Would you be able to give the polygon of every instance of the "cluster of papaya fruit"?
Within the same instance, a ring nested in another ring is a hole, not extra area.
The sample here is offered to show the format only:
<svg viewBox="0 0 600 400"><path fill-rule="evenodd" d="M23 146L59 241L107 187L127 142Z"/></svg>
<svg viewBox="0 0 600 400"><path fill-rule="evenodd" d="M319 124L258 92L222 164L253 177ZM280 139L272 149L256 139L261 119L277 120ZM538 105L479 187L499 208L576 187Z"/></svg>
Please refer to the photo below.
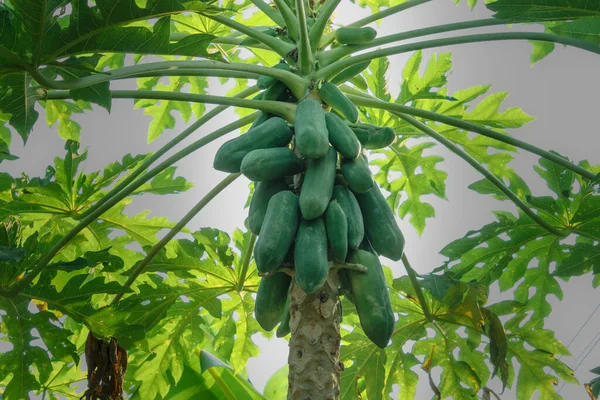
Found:
<svg viewBox="0 0 600 400"><path fill-rule="evenodd" d="M388 344L394 325L394 318L383 272L377 254L396 260L402 257L404 239L390 206L374 180L364 150L387 147L395 141L396 135L392 128L358 123L359 114L355 105L332 82L326 82L310 96L297 103L294 126L290 127L283 118L262 113L246 133L224 143L217 152L214 161L215 169L231 173L240 172L256 184L249 209L248 226L258 237L254 250L254 259L262 277L256 298L255 315L258 322L268 332L280 323L276 336L285 336L289 331L289 290L292 278L286 273L277 270L283 267L293 268L295 282L307 293L315 293L325 284L331 264L338 264L343 292L354 302L364 331L371 340L382 348ZM260 78L258 86L264 89L259 98L296 102L288 90L277 88L282 82ZM348 263L366 266L366 272L342 268ZM275 68L287 68L279 64Z"/></svg>

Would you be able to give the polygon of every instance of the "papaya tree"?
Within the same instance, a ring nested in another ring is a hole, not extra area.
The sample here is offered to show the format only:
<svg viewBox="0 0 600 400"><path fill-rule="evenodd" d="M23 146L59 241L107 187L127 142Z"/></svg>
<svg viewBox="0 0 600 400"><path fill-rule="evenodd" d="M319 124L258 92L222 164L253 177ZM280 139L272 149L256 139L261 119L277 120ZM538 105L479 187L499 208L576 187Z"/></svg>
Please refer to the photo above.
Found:
<svg viewBox="0 0 600 400"><path fill-rule="evenodd" d="M350 399L415 398L418 379L427 380L434 398L493 398L508 387L520 399L558 399L557 382L578 384L572 369L559 359L569 351L543 323L550 313L548 295L562 295L559 280L589 273L599 285L600 165L574 161L557 151L540 148L506 133L534 119L521 110L498 111L505 96L487 95L489 85L448 93L449 54L434 55L421 75L423 50L478 42L531 41L536 62L551 53L557 43L600 55L600 9L596 1L498 0L482 5L494 13L492 18L439 25L381 35L377 24L432 0L360 1L366 16L341 26L333 15L345 6L340 0L206 1L176 0L8 0L0 4L0 163L18 159L11 151L11 134L26 143L44 111L48 125L55 125L66 146L41 177L0 173L0 332L7 345L0 356L0 388L3 398L170 399ZM496 220L448 244L441 252L448 261L428 274L418 274L410 264L397 218L406 218L420 234L435 211L423 196L445 197L446 172L436 168L442 157L423 154L426 149L448 149L483 177L469 188L516 206L518 212L495 212ZM92 113L97 106L109 111L126 98L153 117L147 130L149 143L176 126L175 111L190 125L152 153L125 156L96 171L86 171L77 114ZM185 193L192 185L176 173L176 163L191 157L210 157L214 170L227 175L176 222L144 212L130 216L125 209L140 196ZM229 233L212 227L189 230L190 221L237 179L250 182L244 226ZM260 354L253 335L274 336L289 339L288 365L273 375L262 394L248 380L247 360ZM517 150L540 157L535 170L553 196L538 196L508 164ZM389 56L412 54L401 71L388 72ZM232 108L237 116L208 134L206 127ZM513 295L511 300L489 302L492 284ZM229 135L214 154L200 156L197 151ZM598 397L600 386L596 379L584 385L592 399ZM395 99L388 90L388 77L402 88ZM406 272L395 277L388 265L399 261ZM483 34L480 28L509 26L512 30ZM225 95L215 95L214 82L229 86ZM531 23L543 26L544 33L519 29ZM453 33L434 40L427 36Z"/></svg>

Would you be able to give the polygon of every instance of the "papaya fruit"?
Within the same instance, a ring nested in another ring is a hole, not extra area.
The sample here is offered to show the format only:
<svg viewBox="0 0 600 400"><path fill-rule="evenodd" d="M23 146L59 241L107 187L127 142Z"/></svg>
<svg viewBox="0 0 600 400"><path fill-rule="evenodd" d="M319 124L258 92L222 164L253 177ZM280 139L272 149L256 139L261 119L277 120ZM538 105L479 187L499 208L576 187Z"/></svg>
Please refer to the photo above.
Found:
<svg viewBox="0 0 600 400"><path fill-rule="evenodd" d="M344 295L353 305L354 303L354 299L352 294L351 285L347 274L348 270L346 269L341 269L338 271L339 287L340 293Z"/></svg>
<svg viewBox="0 0 600 400"><path fill-rule="evenodd" d="M356 197L362 213L366 235L372 247L377 253L395 261L401 260L405 243L405 240L396 221L394 213L386 199L380 190L378 185L374 185L370 191L363 193L357 193Z"/></svg>
<svg viewBox="0 0 600 400"><path fill-rule="evenodd" d="M337 160L337 153L331 146L328 152L323 158L308 160L306 174L305 174L299 199L300 208L303 218L308 220L316 218L322 215L325 211L330 201L333 189L335 177Z"/></svg>
<svg viewBox="0 0 600 400"><path fill-rule="evenodd" d="M344 83L352 79L360 74L367 69L371 62L371 59L351 66L343 70L332 78L330 82L337 85Z"/></svg>
<svg viewBox="0 0 600 400"><path fill-rule="evenodd" d="M370 42L377 36L377 32L375 29L368 27L343 27L335 30L335 37L338 42L344 44L349 45L362 44Z"/></svg>
<svg viewBox="0 0 600 400"><path fill-rule="evenodd" d="M270 118L270 115L267 113L260 111L258 117L254 120L249 129L249 131L255 128L265 122Z"/></svg>
<svg viewBox="0 0 600 400"><path fill-rule="evenodd" d="M320 289L327 279L329 271L326 228L322 217L317 219L307 220L303 219L299 224L294 251L294 266L296 283L308 294L313 293Z"/></svg>
<svg viewBox="0 0 600 400"><path fill-rule="evenodd" d="M325 117L326 119L326 124L329 135L329 140L332 145L343 158L354 159L360 155L361 145L352 129L338 116L332 113L326 113Z"/></svg>
<svg viewBox="0 0 600 400"><path fill-rule="evenodd" d="M348 120L353 123L358 120L358 109L345 95L336 85L330 82L324 82L319 90L319 94L323 102L324 102L341 115Z"/></svg>
<svg viewBox="0 0 600 400"><path fill-rule="evenodd" d="M384 274L380 263L377 256L365 250L354 250L349 256L348 261L351 263L361 264L367 268L367 272L362 272L350 270L345 271L351 288L353 300L356 307L362 329L368 338L379 347L383 349L388 345L394 330L395 320L390 298Z"/></svg>
<svg viewBox="0 0 600 400"><path fill-rule="evenodd" d="M343 159L341 162L341 169L344 179L347 181L350 188L354 193L363 193L369 191L374 185L373 176L368 164L368 159L363 155L355 159Z"/></svg>
<svg viewBox="0 0 600 400"><path fill-rule="evenodd" d="M394 130L389 127L378 127L371 125L357 125L351 126L351 128L364 149L379 149L387 147L393 144L396 140L397 136Z"/></svg>
<svg viewBox="0 0 600 400"><path fill-rule="evenodd" d="M213 161L213 167L220 171L233 173L240 172L242 161L248 153L254 150L270 148L279 148L290 143L292 136L292 132L284 119L277 117L273 117L245 133L224 143L218 150Z"/></svg>
<svg viewBox="0 0 600 400"><path fill-rule="evenodd" d="M333 200L329 204L326 211L325 216L326 229L327 237L333 260L339 263L344 263L346 259L348 248L348 221L341 207L337 201Z"/></svg>
<svg viewBox="0 0 600 400"><path fill-rule="evenodd" d="M248 222L249 228L251 232L257 235L259 234L266 212L269 201L273 195L282 191L288 189L288 185L284 179L276 179L274 180L263 181L255 183L255 190L249 207Z"/></svg>
<svg viewBox="0 0 600 400"><path fill-rule="evenodd" d="M290 191L281 191L270 198L261 229L261 233L256 242L254 249L254 258L259 272L267 274L271 273L281 265L288 254L294 240L296 236L300 219L300 212L298 202L298 196Z"/></svg>
<svg viewBox="0 0 600 400"><path fill-rule="evenodd" d="M286 336L290 333L290 324L289 326L290 318L290 299L288 294L287 300L285 304L283 314L281 318L281 321L275 335L279 338L282 338Z"/></svg>
<svg viewBox="0 0 600 400"><path fill-rule="evenodd" d="M354 195L346 186L336 185L333 190L332 199L338 202L347 219L348 229L348 246L352 249L358 248L362 241L365 235L363 219L360 207Z"/></svg>
<svg viewBox="0 0 600 400"><path fill-rule="evenodd" d="M288 95L288 89L286 85L280 81L276 81L272 86L264 91L263 100L270 101L278 101L286 99Z"/></svg>
<svg viewBox="0 0 600 400"><path fill-rule="evenodd" d="M279 82L276 78L269 76L265 75L262 75L258 78L257 83L257 87L260 89L267 89L275 85L275 83ZM288 71L290 71L290 68L288 64L284 62L280 62L272 67L273 68Z"/></svg>
<svg viewBox="0 0 600 400"><path fill-rule="evenodd" d="M325 112L319 102L312 98L308 98L299 102L296 109L296 118L294 126L296 149L301 156L305 158L317 159L325 156L329 149L329 136L326 125L325 116Z"/></svg>
<svg viewBox="0 0 600 400"><path fill-rule="evenodd" d="M287 301L289 288L291 284L291 278L287 273L279 272L267 277L262 277L260 281L255 303L255 317L260 326L267 331L271 331L281 320L284 313L286 301Z"/></svg>
<svg viewBox="0 0 600 400"><path fill-rule="evenodd" d="M240 171L249 179L253 181L260 181L271 180L299 173L304 170L304 161L300 159L287 147L274 147L276 148L259 149L250 151L242 160Z"/></svg>

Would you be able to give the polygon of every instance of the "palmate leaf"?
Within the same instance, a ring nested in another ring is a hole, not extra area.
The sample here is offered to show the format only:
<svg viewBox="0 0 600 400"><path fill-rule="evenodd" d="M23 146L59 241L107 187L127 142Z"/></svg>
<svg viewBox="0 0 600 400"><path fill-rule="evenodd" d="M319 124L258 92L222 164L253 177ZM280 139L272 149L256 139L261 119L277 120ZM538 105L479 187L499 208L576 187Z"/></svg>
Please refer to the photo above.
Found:
<svg viewBox="0 0 600 400"><path fill-rule="evenodd" d="M192 115L192 111L198 119L204 112L204 105L198 103L194 106L187 102L144 100L137 100L135 103L135 108L145 108L144 113L153 117L148 129L148 135L147 142L150 143L159 137L163 133L165 129L174 129L176 121L171 112L178 111L185 122L189 121ZM160 78L142 78L138 80L138 85L140 89L151 90L158 90L174 92L181 92L189 88L189 93L200 94L204 94L208 86L208 82L207 78L199 77L178 77L174 76L168 78L170 82L167 86L159 82Z"/></svg>
<svg viewBox="0 0 600 400"><path fill-rule="evenodd" d="M380 169L374 177L382 188L390 192L388 200L393 209L397 211L401 219L410 213L410 221L420 235L424 231L427 218L435 217L435 210L430 204L421 200L421 196L433 194L440 198L445 199L445 181L447 177L447 173L438 169L437 164L443 161L442 157L434 155L424 156L423 152L435 145L427 142L410 147L402 143L395 144L388 150L376 151L377 154L384 154L385 158L372 160L372 164L377 165ZM402 192L407 193L405 198Z"/></svg>
<svg viewBox="0 0 600 400"><path fill-rule="evenodd" d="M30 87L30 78L23 71L24 64L35 67L53 63L58 60L85 53L128 53L193 56L221 60L219 53L210 53L208 47L214 36L202 33L194 34L175 42L170 42L170 15L186 11L209 11L218 9L206 3L180 0L153 0L146 2L145 7L140 7L135 0L103 0L90 4L81 0L72 1L58 0L40 2L32 0L4 4L0 12L0 112L12 115L9 121L25 142L38 116L33 109L36 100L43 97L43 93ZM110 99L108 95L108 84L101 84L71 92L77 100L92 101L110 110ZM56 65L64 79L93 75L93 68L86 72L85 63L72 58ZM138 21L155 19L160 18L150 29L132 24ZM67 5L71 5L71 13L65 15Z"/></svg>
<svg viewBox="0 0 600 400"><path fill-rule="evenodd" d="M600 4L583 0L497 0L494 2L486 4L487 8L495 13L493 17L514 22L530 22L572 20L584 17L600 15Z"/></svg>
<svg viewBox="0 0 600 400"><path fill-rule="evenodd" d="M452 66L451 57L451 53L432 54L426 68L424 75L421 77L419 72L422 64L422 51L420 50L413 54L404 67L402 73L403 80L402 81L400 93L395 103L406 104L417 99L438 98L439 94L431 91L435 88L441 88L447 84L447 74L450 70Z"/></svg>
<svg viewBox="0 0 600 400"><path fill-rule="evenodd" d="M566 22L548 27L549 31L556 34L590 42L593 44L600 46L600 9L596 16L584 17L571 22Z"/></svg>

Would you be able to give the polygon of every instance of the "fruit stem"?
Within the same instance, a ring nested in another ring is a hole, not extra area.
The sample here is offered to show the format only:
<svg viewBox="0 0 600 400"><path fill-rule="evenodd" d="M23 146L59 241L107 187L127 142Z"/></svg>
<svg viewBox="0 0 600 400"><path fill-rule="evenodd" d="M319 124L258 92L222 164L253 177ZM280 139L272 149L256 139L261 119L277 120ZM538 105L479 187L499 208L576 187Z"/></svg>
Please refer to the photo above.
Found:
<svg viewBox="0 0 600 400"><path fill-rule="evenodd" d="M397 112L392 112L396 115L416 128L422 131L443 145L464 160L475 169L483 175L503 193L519 208L528 216L538 224L552 234L563 238L569 234L548 224L543 218L538 215L531 209L499 179L451 141L436 131L411 116Z"/></svg>
<svg viewBox="0 0 600 400"><path fill-rule="evenodd" d="M309 35L311 46L312 51L315 52L320 42L323 35L324 30L332 15L335 10L339 4L341 0L326 0L319 10L319 15L310 30Z"/></svg>
<svg viewBox="0 0 600 400"><path fill-rule="evenodd" d="M282 28L286 26L286 25L280 13L262 0L249 0L258 8L270 19L277 25Z"/></svg>
<svg viewBox="0 0 600 400"><path fill-rule="evenodd" d="M348 27L361 27L368 24L398 13L419 5L427 3L433 0L410 0L405 2L378 12L371 15L362 19L356 21L346 26ZM335 32L332 32L327 35L323 36L321 43L321 47L325 47L330 44L334 40L335 36Z"/></svg>
<svg viewBox="0 0 600 400"><path fill-rule="evenodd" d="M295 110L296 106L294 104L276 101L256 100L238 98L234 98L222 96L204 95L187 93L149 90L115 90L111 92L111 98L134 99L149 99L175 101L195 102L217 104L247 108L259 110L277 115L287 120L288 122L293 123L295 119ZM56 92L50 92L46 95L48 100L67 99L73 97L69 91L58 91Z"/></svg>
<svg viewBox="0 0 600 400"><path fill-rule="evenodd" d="M126 187L138 176L163 155L185 139L206 123L229 107L226 105L221 105L208 112L178 135L147 158L132 172L121 182L106 194L93 206L75 218L77 220L84 219L118 193ZM234 96L237 98L245 98L257 92L258 88L255 85L242 91Z"/></svg>
<svg viewBox="0 0 600 400"><path fill-rule="evenodd" d="M296 0L296 6L299 32L298 55L298 63L301 73L306 76L310 75L313 70L313 55L307 26L305 6L305 0Z"/></svg>
<svg viewBox="0 0 600 400"><path fill-rule="evenodd" d="M299 30L297 18L295 14L284 0L273 0L284 20L289 34L294 41L297 42L299 38Z"/></svg>
<svg viewBox="0 0 600 400"><path fill-rule="evenodd" d="M333 49L317 53L316 57L321 67L324 67L353 53L383 45L413 38L460 30L507 24L507 22L493 18L479 20L469 21L439 25L435 26L398 33L377 38L368 43L357 45L349 45L337 47Z"/></svg>
<svg viewBox="0 0 600 400"><path fill-rule="evenodd" d="M285 42L249 27L222 15L208 14L204 14L200 13L207 18L212 19L226 26L243 33L252 38L264 44L284 58L286 57L288 53L294 49L293 45Z"/></svg>
<svg viewBox="0 0 600 400"><path fill-rule="evenodd" d="M375 98L346 85L340 87L355 105L386 110L394 114L399 113L406 115L410 115L442 123L469 131L478 133L494 139L514 146L538 155L562 166L576 173L589 180L594 179L595 174L557 155L544 150L528 143L477 124L467 121L441 114L417 108L394 103L385 102Z"/></svg>
<svg viewBox="0 0 600 400"><path fill-rule="evenodd" d="M240 271L239 279L238 283L236 287L236 291L239 292L243 289L249 265L252 258L252 254L257 237L258 236L252 233L248 244L245 250L244 257L242 260L241 273Z"/></svg>
<svg viewBox="0 0 600 400"><path fill-rule="evenodd" d="M495 41L514 40L530 40L559 43L575 47L595 53L600 55L600 46L594 44L589 42L565 36L545 33L533 32L504 32L496 33L478 34L436 39L402 45L381 49L347 58L336 61L318 71L315 78L325 80L350 66L361 62L423 49L461 44Z"/></svg>
<svg viewBox="0 0 600 400"><path fill-rule="evenodd" d="M404 252L402 256L402 261L407 273L412 286L415 291L418 300L421 306L424 315L428 322L434 322L434 318L430 311L429 306L426 300L420 284L417 279L417 274L411 266L407 257Z"/></svg>
<svg viewBox="0 0 600 400"><path fill-rule="evenodd" d="M67 81L56 81L47 78L36 69L32 69L28 71L37 82L46 88L60 90L70 90L83 88L120 78L135 77L140 74L151 72L164 71L165 75L178 69L198 69L227 70L252 73L262 75L270 76L284 83L292 92L297 98L301 98L305 93L308 86L307 80L298 76L291 72L280 69L241 63L228 63L212 61L202 61L174 60L141 64L119 68L100 74L74 79Z"/></svg>

